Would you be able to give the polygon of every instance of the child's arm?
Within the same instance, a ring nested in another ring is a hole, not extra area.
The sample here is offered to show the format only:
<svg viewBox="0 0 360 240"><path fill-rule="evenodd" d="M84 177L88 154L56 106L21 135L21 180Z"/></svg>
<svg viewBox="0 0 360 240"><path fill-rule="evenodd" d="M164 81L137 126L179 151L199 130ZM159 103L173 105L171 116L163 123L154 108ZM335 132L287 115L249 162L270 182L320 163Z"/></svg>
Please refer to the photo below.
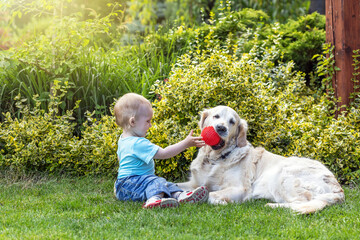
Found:
<svg viewBox="0 0 360 240"><path fill-rule="evenodd" d="M193 130L191 130L190 134L183 140L175 144L169 146L164 149L160 147L154 157L156 159L167 159L175 156L183 151L188 148L193 146L200 147L204 146L206 142L202 141L202 137L194 137L192 136L193 132Z"/></svg>

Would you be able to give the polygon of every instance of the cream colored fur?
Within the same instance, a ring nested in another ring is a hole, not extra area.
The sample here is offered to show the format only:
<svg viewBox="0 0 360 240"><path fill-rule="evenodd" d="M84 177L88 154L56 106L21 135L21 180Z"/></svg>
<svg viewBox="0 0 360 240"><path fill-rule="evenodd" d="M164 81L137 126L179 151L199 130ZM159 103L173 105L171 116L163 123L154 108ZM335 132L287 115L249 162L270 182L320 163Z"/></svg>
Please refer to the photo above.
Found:
<svg viewBox="0 0 360 240"><path fill-rule="evenodd" d="M241 119L233 109L225 106L220 106L203 111L199 125L201 129L207 126L213 126L219 134L222 140L219 146L212 147L208 146L202 147L190 167L191 176L188 182L178 184L183 190L191 190L203 185L207 186L210 192L208 201L213 204L225 204L229 202L241 203L247 200L264 198L272 201L266 206L275 207L286 207L302 214L312 213L332 204L343 202L345 198L343 190L332 173L320 162L306 158L292 157L287 158L271 153L260 147L255 148L246 140L247 124L245 120Z"/></svg>

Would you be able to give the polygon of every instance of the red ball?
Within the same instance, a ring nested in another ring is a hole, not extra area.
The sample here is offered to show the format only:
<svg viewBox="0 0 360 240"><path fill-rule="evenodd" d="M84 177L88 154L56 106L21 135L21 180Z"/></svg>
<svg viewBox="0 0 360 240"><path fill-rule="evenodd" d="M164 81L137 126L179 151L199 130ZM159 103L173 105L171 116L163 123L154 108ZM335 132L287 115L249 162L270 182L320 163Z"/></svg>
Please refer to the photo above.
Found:
<svg viewBox="0 0 360 240"><path fill-rule="evenodd" d="M220 142L221 138L220 137L212 126L207 126L209 127L206 127L202 130L201 135L203 139L206 144L212 146L216 145Z"/></svg>

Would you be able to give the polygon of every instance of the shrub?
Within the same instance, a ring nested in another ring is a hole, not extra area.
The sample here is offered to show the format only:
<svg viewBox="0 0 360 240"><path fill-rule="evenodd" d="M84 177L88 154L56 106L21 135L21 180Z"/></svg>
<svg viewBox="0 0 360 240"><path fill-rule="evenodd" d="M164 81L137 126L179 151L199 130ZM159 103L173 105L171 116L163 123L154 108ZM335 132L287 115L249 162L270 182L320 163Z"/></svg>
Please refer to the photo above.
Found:
<svg viewBox="0 0 360 240"><path fill-rule="evenodd" d="M234 108L249 124L248 138L255 146L261 145L270 151L287 156L295 155L311 157L322 161L345 183L358 180L360 172L359 147L360 117L358 88L353 95L353 104L348 109L348 113L336 119L332 117L335 110L334 100L324 93L333 70L333 59L326 59L320 56L314 59L318 62L319 76L325 76L320 90L307 88L305 84L305 74L295 70L296 65L285 57L293 51L308 51L309 41L302 48L298 38L315 39L319 41L321 33L314 30L322 24L315 14L301 19L301 24L295 22L289 23L289 29L294 29L286 32L280 24L269 25L263 13L249 10L224 16L215 26L204 26L199 29L184 31L181 27L168 38L157 36L149 37L140 48L127 48L135 52L132 56L143 56L140 64L138 58L131 58L130 65L123 51L105 52L100 48L89 53L91 57L84 55L82 65L76 61L72 61L75 70L63 77L48 85L54 85L52 92L56 94L50 94L50 88L45 92L49 99L45 108L39 107L45 101L40 95L28 100L28 105L18 96L16 106L19 110L17 118L6 112L4 120L0 125L0 167L51 172L70 172L76 174L115 174L117 169L116 144L120 132L116 127L111 116L96 117L97 111L87 115L88 119L81 127L80 137L74 135L75 127L73 115L79 108L80 102L68 104L74 95L67 80L84 81L86 75L93 83L94 98L86 97L90 101L98 102L96 96L107 97L106 102L114 95L107 94L106 89L117 91L117 83L113 80L121 76L123 91L134 89L144 93L154 79L164 79L167 71L163 66L169 67L168 59L175 59L174 49L180 48L191 39L187 52L176 62L167 82L157 81L152 88L158 99L154 101L155 114L153 127L149 130L149 139L160 146L165 147L181 140L193 129L199 134L197 127L200 111L221 104ZM1 79L5 83L0 89L1 105L4 98L21 90L12 90L9 94L4 93L23 77L38 83L33 87L41 87L40 78L48 73L38 70L35 75L30 75L34 66L18 70L19 65L13 61L2 61L1 66ZM169 160L157 161L156 173L171 179L178 179L186 175L190 163L196 155L197 149L192 148ZM138 66L129 70L139 82L132 82L132 77L126 76L127 67ZM99 76L109 78L103 94L98 92L105 85ZM166 51L158 50L156 46L166 47ZM359 82L358 76L354 74L354 82ZM34 102L35 107L29 107L30 100ZM357 70L360 65L358 61L354 63ZM139 72L146 68L148 71L144 74ZM7 77L16 79L11 83ZM264 22L256 23L263 18ZM23 88L28 87L22 82Z"/></svg>
<svg viewBox="0 0 360 240"><path fill-rule="evenodd" d="M249 36L248 42L243 46L243 52L247 52L251 49L253 45L259 44L263 44L264 41L268 43L265 47L271 47L274 43L266 40L273 35L279 35L279 46L283 53L283 62L293 61L295 63L294 70L304 72L307 86L311 86L310 82L311 80L316 84L312 87L320 88L322 79L321 78L315 79L310 78L315 75L317 63L316 59L312 57L317 54L321 54L322 45L324 44L326 39L325 24L325 16L319 14L316 12L309 15L302 16L295 20L290 19L289 21L283 24L274 23L263 27ZM243 43L245 41L240 38Z"/></svg>
<svg viewBox="0 0 360 240"><path fill-rule="evenodd" d="M111 24L121 11L117 9L119 5L115 3L113 9L109 15L102 17L92 15L92 19L81 21L81 14L75 14L71 16L54 16L53 19L48 19L48 27L42 31L35 31L29 36L27 35L24 42L21 41L16 47L0 53L0 83L3 87L3 92L0 92L0 109L2 112L14 110L13 101L13 95L19 93L26 98L31 106L35 106L35 102L31 100L34 95L39 95L42 109L46 109L50 96L52 82L55 80L67 81L72 88L69 88L65 97L68 103L69 108L63 110L70 110L75 106L78 99L82 98L83 100L77 111L84 115L83 109L90 106L94 109L112 101L113 97L109 96L110 101L105 97L99 97L100 94L106 96L111 88L111 83L107 86L101 85L101 76L105 79L109 79L108 69L112 59L104 59L105 54L102 47L107 46L111 38L109 33L111 29ZM27 3L24 8L31 13L32 9ZM21 15L21 11L13 11L14 17L17 14ZM113 31L111 36L118 32ZM85 84L82 80L86 80ZM82 118L78 115L78 119Z"/></svg>
<svg viewBox="0 0 360 240"><path fill-rule="evenodd" d="M310 85L310 74L316 72L317 61L313 60L313 56L317 54L321 54L322 45L326 42L326 36L325 25L326 23L325 16L319 14L316 12L308 15L300 17L296 20L292 20L281 26L280 31L283 32L281 44L284 52L284 61L295 61L295 69L306 73L307 85ZM318 80L315 87L319 88L321 85L321 80Z"/></svg>
<svg viewBox="0 0 360 240"><path fill-rule="evenodd" d="M116 151L117 151L117 142L121 132L115 123L115 118L111 116L105 115L99 119L93 118L93 114L87 113L87 120L83 125L81 139L75 142L71 152L71 164L73 169L78 175L101 174L116 175L118 168L118 163Z"/></svg>
<svg viewBox="0 0 360 240"><path fill-rule="evenodd" d="M155 111L153 127L150 131L150 138L160 144L168 144L173 143L185 137L189 130L197 127L199 112L206 108L213 107L217 105L226 105L233 108L250 123L249 139L256 142L258 133L273 130L273 122L282 120L284 116L278 112L282 110L284 115L289 114L289 106L299 106L308 99L303 94L306 90L301 83L302 75L292 71L293 63L275 65L273 59L279 58L279 50L275 47L268 49L263 49L259 46L255 46L251 52L243 55L240 59L233 55L228 55L226 50L211 50L205 54L184 55L176 65L168 83L157 85L156 93L161 95L161 100L154 103ZM196 151L191 149L182 155L176 157L165 163L159 161L157 165L159 174L163 174L178 177L187 170L189 163L193 158ZM284 101L284 106L280 109L279 102Z"/></svg>
<svg viewBox="0 0 360 240"><path fill-rule="evenodd" d="M343 184L359 180L360 171L360 112L358 108L358 96L354 95L354 104L348 108L347 114L340 115L337 119L333 117L334 107L333 100L320 91L315 94L306 87L303 80L304 74L295 71L293 62L275 64L273 59L280 59L281 53L278 45L268 48L256 45L249 53L243 54L240 58L226 49L214 49L186 54L177 62L168 81L154 84L154 91L160 97L153 104L155 110L153 127L149 131L148 138L156 144L165 147L183 139L192 129L196 129L195 135L200 133L197 127L200 111L219 105L226 105L236 110L249 124L248 140L255 146L263 146L268 150L281 155L290 156L294 155L310 157L321 161L332 170ZM31 109L19 96L16 104L23 118L12 118L9 112L5 114L5 121L0 124L0 168L10 168L19 171L65 172L78 175L95 174L106 174L115 175L118 165L116 155L116 145L120 130L116 127L113 117L105 116L99 119L94 118L94 113L87 113L88 121L82 125L81 137L73 135L75 124L72 115L77 106L63 115L59 115L63 97L69 87L65 81L63 86L59 81L54 81L54 90L46 111L39 108L41 102L35 96L36 107ZM178 180L186 175L190 163L196 155L197 149L191 148L173 158L156 162L156 173L169 179ZM323 66L319 66L319 75L331 73L333 60L319 60ZM280 42L272 37L267 40Z"/></svg>
<svg viewBox="0 0 360 240"><path fill-rule="evenodd" d="M0 124L0 168L8 168L18 171L37 171L51 173L59 173L64 172L77 175L96 174L115 174L117 169L116 148L117 139L119 135L119 131L115 125L114 117L105 116L98 120L93 118L93 114L87 114L88 122L83 123L83 129L81 139L73 134L76 125L72 116L74 111L78 106L62 115L58 115L60 106L63 102L61 100L69 87L66 82L62 86L59 81L54 81L54 94L50 96L50 100L47 111L41 110L39 106L41 103L36 95L33 100L36 102L36 106L32 109L24 103L27 101L18 96L16 100L16 104L22 114L22 118L12 118L9 112L5 114L5 121Z"/></svg>
<svg viewBox="0 0 360 240"><path fill-rule="evenodd" d="M264 47L270 47L275 43L268 40L273 36L277 36L278 46L282 51L283 62L295 61L295 70L303 72L307 74L305 80L309 87L312 80L315 88L321 88L321 79L311 79L315 74L317 62L313 57L316 54L321 54L321 47L325 40L325 16L321 15L316 12L306 16L302 16L295 20L290 20L286 23L282 24L276 23L271 23L268 15L261 11L250 9L244 9L237 12L227 12L218 18L213 20L213 24L209 25L205 24L195 29L180 27L170 31L170 34L164 35L153 34L148 36L145 44L150 43L152 44L146 48L151 50L157 47L168 54L172 54L179 51L184 52L184 50L190 51L205 50L218 47L224 47L232 43L233 47L228 49L230 51L236 51L239 56L250 51L254 45L261 45ZM280 59L274 59L275 62Z"/></svg>
<svg viewBox="0 0 360 240"><path fill-rule="evenodd" d="M186 51L205 50L210 48L224 46L230 41L235 43L238 38L253 38L257 33L256 29L261 29L265 28L266 24L270 24L268 16L264 12L251 9L245 9L238 12L228 12L218 19L212 21L212 25L204 24L196 28L188 28L181 26L170 30L168 34L161 35L157 33L148 35L146 38L145 45L149 43L156 46L161 49L166 53L178 52L180 49L182 52ZM148 46L147 49L151 49Z"/></svg>
<svg viewBox="0 0 360 240"><path fill-rule="evenodd" d="M114 99L127 92L137 92L151 99L155 96L148 92L155 80L167 78L172 66L181 55L187 52L204 51L214 48L223 48L229 45L233 46L229 51L237 53L240 58L243 53L248 53L255 44L264 47L271 47L273 42L266 40L271 36L280 36L277 40L283 50L283 57L285 62L294 59L296 69L310 74L316 63L316 59L312 59L312 55L321 53L320 45L325 37L324 22L324 17L316 13L285 24L270 23L269 16L263 12L250 9L244 9L238 12L225 12L218 18L213 20L212 25L205 24L194 29L182 27L171 30L165 34L153 34L146 37L143 42L129 46L124 47L114 35L119 34L113 27L113 18L111 14L102 18L97 17L93 19L81 20L79 16L65 17L59 20L50 21L50 28L40 32L38 35L26 38L26 42L11 50L0 52L0 111L15 113L16 109L13 103L13 99L19 92L33 106L32 96L37 94L42 102L41 108L46 110L53 80L68 81L71 86L63 100L64 111L72 109L77 101L81 100L79 107L75 112L75 116L80 126L84 120L84 112L96 110L96 117L100 118L102 114L110 114L107 107L112 103ZM105 43L103 37L105 33L109 34L106 41L112 38L111 44ZM311 78L307 77L305 81L309 82ZM322 80L312 79L316 83Z"/></svg>
<svg viewBox="0 0 360 240"><path fill-rule="evenodd" d="M281 155L290 156L294 155L310 157L321 161L333 171L342 182L346 183L358 179L360 163L359 135L360 127L359 121L360 113L357 109L352 108L349 113L336 119L331 116L333 104L325 94L311 92L304 84L304 74L295 71L293 62L275 64L273 59L280 59L281 53L277 44L270 48L263 48L259 46L254 46L249 53L243 55L239 58L225 50L211 50L207 52L184 55L176 65L167 83L158 83L155 91L162 99L154 102L155 113L153 126L148 137L154 142L164 146L179 141L187 135L190 129L197 129L196 133L199 134L197 127L200 112L204 109L213 107L217 105L226 105L236 110L249 124L249 131L248 140L255 146L262 145L268 150ZM196 149L192 148L169 160L156 162L157 173L168 178L178 178L184 175L196 154ZM267 40L274 42L274 36Z"/></svg>
<svg viewBox="0 0 360 240"><path fill-rule="evenodd" d="M22 118L12 118L9 112L5 114L5 121L0 124L0 142L2 158L0 164L0 166L13 168L16 170L34 170L51 172L62 168L62 161L66 159L71 149L70 142L74 139L73 135L74 125L72 122L72 111L69 111L65 114L61 116L58 115L58 108L61 103L60 99L65 93L66 89L60 87L59 82L55 81L55 91L61 92L51 96L48 112L47 113L39 108L41 103L36 95L34 99L36 106L32 111L25 103L27 99L21 99L20 94L16 99L16 104L22 114Z"/></svg>

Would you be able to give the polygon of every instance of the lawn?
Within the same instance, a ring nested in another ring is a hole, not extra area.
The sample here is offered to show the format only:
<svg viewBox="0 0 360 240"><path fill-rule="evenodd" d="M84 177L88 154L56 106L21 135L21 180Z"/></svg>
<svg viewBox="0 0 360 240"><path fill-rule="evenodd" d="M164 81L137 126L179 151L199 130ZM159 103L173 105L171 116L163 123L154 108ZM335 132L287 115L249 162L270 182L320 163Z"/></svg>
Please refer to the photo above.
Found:
<svg viewBox="0 0 360 240"><path fill-rule="evenodd" d="M318 213L310 215L297 215L287 209L272 209L264 206L265 200L252 201L241 204L231 204L224 206L214 206L206 204L183 205L176 209L159 209L145 210L141 208L142 203L126 202L117 201L112 194L113 179L104 177L86 177L82 178L62 177L30 177L16 180L2 176L0 180L0 213L0 239L359 239L360 233L360 187L345 187L346 203L329 207Z"/></svg>

